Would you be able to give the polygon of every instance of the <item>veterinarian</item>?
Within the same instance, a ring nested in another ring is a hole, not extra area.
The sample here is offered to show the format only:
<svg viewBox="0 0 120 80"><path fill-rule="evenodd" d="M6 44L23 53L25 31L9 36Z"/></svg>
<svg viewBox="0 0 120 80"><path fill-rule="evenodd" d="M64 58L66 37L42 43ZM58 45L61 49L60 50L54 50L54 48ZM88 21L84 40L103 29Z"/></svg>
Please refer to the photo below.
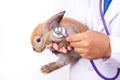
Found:
<svg viewBox="0 0 120 80"><path fill-rule="evenodd" d="M71 35L68 37L66 39L78 54L80 54L82 58L77 62L76 63L71 65L70 74L70 80L120 80L120 0L69 0L67 6L66 13L67 11L67 16L77 20L86 25L88 26L90 30L82 33L74 34L76 35ZM67 52L64 50L70 50L68 49L63 49L65 48L61 49L62 52ZM57 45L55 44L53 44L53 48L57 47Z"/></svg>

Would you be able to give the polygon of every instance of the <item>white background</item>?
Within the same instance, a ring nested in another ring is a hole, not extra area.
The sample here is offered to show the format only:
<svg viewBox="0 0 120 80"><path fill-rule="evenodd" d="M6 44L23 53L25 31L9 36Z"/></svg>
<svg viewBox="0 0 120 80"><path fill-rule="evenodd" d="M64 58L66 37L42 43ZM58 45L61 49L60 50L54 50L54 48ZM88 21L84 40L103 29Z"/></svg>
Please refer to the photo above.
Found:
<svg viewBox="0 0 120 80"><path fill-rule="evenodd" d="M40 71L40 67L43 65L53 61L56 61L58 57L54 56L56 55L51 54L49 50L44 51L43 53L39 54L33 51L30 42L30 38L32 31L39 23L44 21L48 19L48 18L56 13L60 12L60 11L64 10L64 7L62 7L62 4L66 4L64 2L64 0L0 0L0 80L68 80L69 74L69 66L64 67L52 73L46 75L41 73Z"/></svg>

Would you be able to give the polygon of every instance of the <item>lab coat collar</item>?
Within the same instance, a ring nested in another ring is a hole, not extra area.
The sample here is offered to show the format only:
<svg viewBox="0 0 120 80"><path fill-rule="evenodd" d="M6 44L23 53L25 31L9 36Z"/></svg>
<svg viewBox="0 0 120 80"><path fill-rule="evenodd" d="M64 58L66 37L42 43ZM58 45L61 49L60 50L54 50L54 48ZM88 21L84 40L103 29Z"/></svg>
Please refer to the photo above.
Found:
<svg viewBox="0 0 120 80"><path fill-rule="evenodd" d="M118 14L119 12L120 14L120 0L112 0L112 1L107 11L106 10L106 14L104 16L108 29L109 31L109 26L108 25ZM98 28L97 27L97 31L101 32L106 33L104 30L104 28L102 20L101 21Z"/></svg>
<svg viewBox="0 0 120 80"><path fill-rule="evenodd" d="M113 18L114 20L114 18L120 11L120 0L112 0L112 1L107 11L106 12L106 13L104 17L106 21L106 24L110 24L109 23Z"/></svg>

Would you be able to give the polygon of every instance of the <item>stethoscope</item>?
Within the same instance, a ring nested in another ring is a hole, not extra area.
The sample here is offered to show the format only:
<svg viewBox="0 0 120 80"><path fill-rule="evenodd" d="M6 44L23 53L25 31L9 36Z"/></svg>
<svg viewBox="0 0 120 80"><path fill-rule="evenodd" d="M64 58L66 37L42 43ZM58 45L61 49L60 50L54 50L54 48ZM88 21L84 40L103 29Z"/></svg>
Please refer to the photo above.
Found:
<svg viewBox="0 0 120 80"><path fill-rule="evenodd" d="M95 64L93 60L90 60L90 62L92 65L95 71L102 79L107 80L114 80L118 77L120 73L120 69L118 67L116 75L111 78L109 78L103 75L98 69ZM102 0L100 0L99 6L100 14L102 21L103 25L107 35L110 35L109 31L107 27L107 26L104 16L102 9Z"/></svg>
<svg viewBox="0 0 120 80"><path fill-rule="evenodd" d="M90 60L90 62L92 65L95 71L102 79L107 80L114 80L119 76L120 70L118 67L116 75L111 78L109 78L103 75L98 69L95 64L93 60ZM65 29L61 26L56 26L53 31L52 35L57 38L67 37L68 36L65 32ZM109 30L108 30L106 22L104 16L102 9L102 0L100 0L99 5L100 14L103 25L107 35L110 35Z"/></svg>
<svg viewBox="0 0 120 80"><path fill-rule="evenodd" d="M53 32L52 33L53 37L58 38L67 37L69 35L67 34L66 33L65 28L61 26L57 25L59 26L54 27Z"/></svg>
<svg viewBox="0 0 120 80"><path fill-rule="evenodd" d="M66 32L65 28L57 23L57 24L53 26L52 36L56 38L63 38L64 36L64 38L68 36L68 34ZM60 20L57 22L60 22L61 18ZM65 11L62 12L65 13Z"/></svg>

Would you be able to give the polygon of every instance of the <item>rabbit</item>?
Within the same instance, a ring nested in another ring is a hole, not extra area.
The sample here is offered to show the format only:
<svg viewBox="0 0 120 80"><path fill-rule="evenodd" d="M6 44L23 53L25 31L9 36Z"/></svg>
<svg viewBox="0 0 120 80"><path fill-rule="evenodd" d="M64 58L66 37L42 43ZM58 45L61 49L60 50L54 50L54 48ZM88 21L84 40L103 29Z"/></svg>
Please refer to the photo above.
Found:
<svg viewBox="0 0 120 80"><path fill-rule="evenodd" d="M59 48L65 47L70 45L69 44L65 39L67 37L63 36L59 38L54 37L53 34L54 28L57 26L63 27L65 30L65 34L70 35L74 34L81 33L88 30L87 26L82 24L76 20L72 19L73 18L63 17L65 13L65 11L62 11L58 13L54 15L44 22L40 23L33 31L31 37L31 42L33 50L39 53L40 53L46 49L47 48L51 50L51 52L57 54L55 55L59 55L59 59L55 62L52 62L45 65L41 67L41 71L44 73L49 73L54 71L66 65L74 63L78 61L78 60L82 57L73 50L69 51L65 54L61 53L63 52L55 51L52 47L52 43L54 42L58 44Z"/></svg>

